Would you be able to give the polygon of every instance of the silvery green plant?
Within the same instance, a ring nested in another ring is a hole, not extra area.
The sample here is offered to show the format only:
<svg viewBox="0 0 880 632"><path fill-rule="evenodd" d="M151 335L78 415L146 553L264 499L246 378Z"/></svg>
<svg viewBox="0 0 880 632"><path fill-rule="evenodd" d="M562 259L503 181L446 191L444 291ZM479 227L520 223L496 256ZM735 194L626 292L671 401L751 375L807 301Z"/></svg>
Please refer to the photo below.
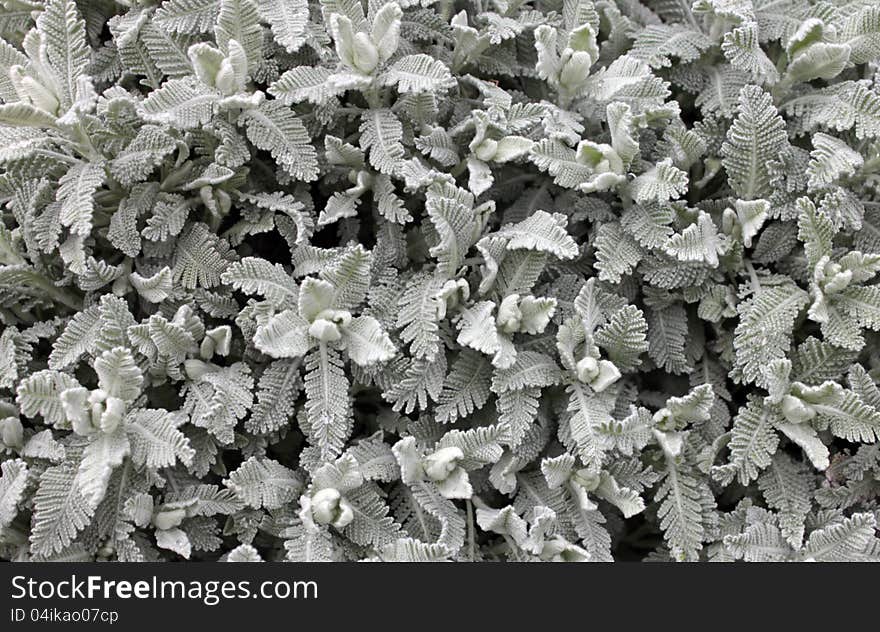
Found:
<svg viewBox="0 0 880 632"><path fill-rule="evenodd" d="M880 559L880 283L880 6L873 0L134 0L123 1L11 0L0 7L0 556L7 560L440 561L827 561Z"/></svg>

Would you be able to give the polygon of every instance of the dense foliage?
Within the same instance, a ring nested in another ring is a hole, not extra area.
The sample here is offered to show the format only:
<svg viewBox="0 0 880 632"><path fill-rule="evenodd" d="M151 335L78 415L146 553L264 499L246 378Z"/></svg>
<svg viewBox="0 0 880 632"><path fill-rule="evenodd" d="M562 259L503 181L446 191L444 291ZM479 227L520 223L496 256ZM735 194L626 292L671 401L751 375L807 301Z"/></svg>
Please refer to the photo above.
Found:
<svg viewBox="0 0 880 632"><path fill-rule="evenodd" d="M872 0L122 0L5 0L0 9L0 469L0 558L21 560L518 560L880 560L877 526L880 482L880 283L880 91L880 4Z"/></svg>

